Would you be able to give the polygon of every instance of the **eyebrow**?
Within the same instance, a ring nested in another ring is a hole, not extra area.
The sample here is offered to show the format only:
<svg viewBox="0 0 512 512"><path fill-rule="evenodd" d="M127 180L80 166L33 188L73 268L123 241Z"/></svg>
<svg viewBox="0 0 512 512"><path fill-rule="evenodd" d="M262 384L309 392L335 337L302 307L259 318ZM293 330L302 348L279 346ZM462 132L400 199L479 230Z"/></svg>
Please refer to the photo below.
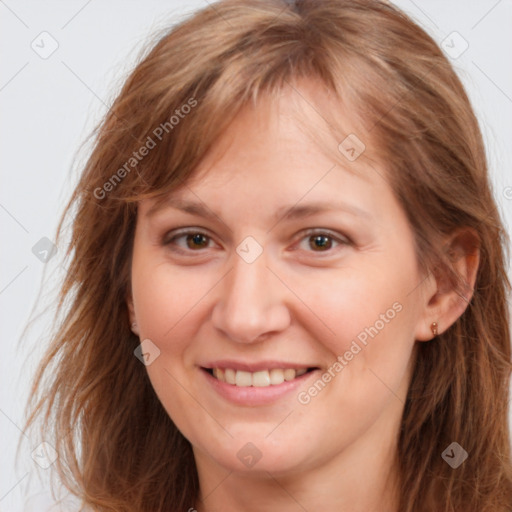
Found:
<svg viewBox="0 0 512 512"><path fill-rule="evenodd" d="M354 205L340 200L335 202L326 202L318 201L305 204L297 204L283 206L276 210L272 218L273 221L278 222L286 217L289 219L300 219L309 217L316 214L339 211L342 211L356 217L361 217L367 220L372 219L372 215L368 212ZM204 203L178 198L169 198L158 202L149 209L146 216L150 217L162 210L168 208L173 208L194 215L213 220L217 219L222 221L221 217L210 209Z"/></svg>

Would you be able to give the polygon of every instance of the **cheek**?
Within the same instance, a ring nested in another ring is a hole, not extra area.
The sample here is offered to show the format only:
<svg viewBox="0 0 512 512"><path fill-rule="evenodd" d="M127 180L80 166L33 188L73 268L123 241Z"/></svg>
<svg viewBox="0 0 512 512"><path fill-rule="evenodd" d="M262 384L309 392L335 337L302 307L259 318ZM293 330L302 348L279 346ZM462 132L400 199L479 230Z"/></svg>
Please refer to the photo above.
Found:
<svg viewBox="0 0 512 512"><path fill-rule="evenodd" d="M173 267L167 262L156 259L151 260L150 256L141 254L133 259L132 286L141 339L150 339L160 349L160 355L146 369L154 390L169 415L182 432L193 432L194 425L203 423L202 412L196 408L188 393L184 391L183 385L187 382L188 371L192 365L191 357L186 357L200 325L199 319L195 317L200 311L201 299L211 286L205 281L203 276L191 267L187 269Z"/></svg>
<svg viewBox="0 0 512 512"><path fill-rule="evenodd" d="M214 285L209 283L207 275L199 272L195 267L181 268L173 268L168 262L157 262L153 265L137 265L137 260L134 259L133 288L137 319L141 330L141 336L157 341L163 350L177 350L180 346L179 340L175 339L177 334L194 327L195 323L189 321L203 296ZM166 342L171 339L175 340L172 345ZM149 257L144 261L150 261Z"/></svg>
<svg viewBox="0 0 512 512"><path fill-rule="evenodd" d="M328 385L334 393L333 400L354 413L368 414L374 405L376 411L391 395L389 389L397 390L405 377L414 344L414 326L417 313L410 292L417 280L414 256L408 252L401 258L385 258L382 254L359 264L350 266L330 275L328 279L313 279L302 282L301 292L309 300L308 305L325 326L319 329L320 322L316 321L317 338L332 356L331 370L336 377L332 379L333 385ZM341 366L333 367L335 361L339 361Z"/></svg>
<svg viewBox="0 0 512 512"><path fill-rule="evenodd" d="M301 404L299 410L303 415L303 421L307 421L309 415L314 414L330 433L330 440L339 435L339 424L351 425L342 441L359 434L375 421L388 405L399 407L401 403L394 395L401 395L399 390L407 376L408 365L414 343L410 327L413 311L405 301L407 286L405 281L399 274L385 273L357 272L354 268L350 273L350 277L341 274L338 279L331 279L328 284L318 284L311 298L311 307L330 329L323 329L317 339L330 352L331 362L326 371L320 378L325 378L326 384L316 382L302 389L297 401ZM320 333L317 320L316 333Z"/></svg>
<svg viewBox="0 0 512 512"><path fill-rule="evenodd" d="M408 280L402 275L390 269L368 268L343 268L337 273L330 272L328 278L305 279L295 279L297 296L307 298L304 300L312 312L312 323L308 328L314 328L318 334L322 336L322 343L334 354L339 355L349 349L353 340L359 340L364 347L365 341L383 333L402 324L405 298Z"/></svg>

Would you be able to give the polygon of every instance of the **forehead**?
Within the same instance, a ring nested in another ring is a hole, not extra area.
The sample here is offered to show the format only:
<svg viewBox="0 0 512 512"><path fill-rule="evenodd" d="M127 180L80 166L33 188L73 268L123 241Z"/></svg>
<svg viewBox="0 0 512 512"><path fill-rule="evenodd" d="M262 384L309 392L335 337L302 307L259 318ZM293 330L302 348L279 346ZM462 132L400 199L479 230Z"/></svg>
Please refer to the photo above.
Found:
<svg viewBox="0 0 512 512"><path fill-rule="evenodd" d="M352 132L352 138L346 136L340 128L356 129L358 125L352 118L353 114L344 110L338 101L326 92L325 88L316 82L310 81L283 89L278 96L267 95L241 109L189 177L181 188L148 201L142 210L150 212L166 204L170 198L214 197L232 201L236 199L233 194L248 196L256 194L262 196L277 192L283 202L295 202L304 194L317 201L328 192L332 193L341 192L340 187L388 187L383 170L366 158L365 150L357 154L365 144ZM353 152L347 154L347 148Z"/></svg>

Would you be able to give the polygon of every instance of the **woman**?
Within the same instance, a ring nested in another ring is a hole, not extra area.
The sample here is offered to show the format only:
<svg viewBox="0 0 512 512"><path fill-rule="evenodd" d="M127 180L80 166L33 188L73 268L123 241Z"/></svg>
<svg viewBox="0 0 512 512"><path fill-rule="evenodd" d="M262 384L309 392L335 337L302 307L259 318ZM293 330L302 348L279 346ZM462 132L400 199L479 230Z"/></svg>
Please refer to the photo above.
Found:
<svg viewBox="0 0 512 512"><path fill-rule="evenodd" d="M509 511L512 506L512 477L507 416L510 352L503 228L490 188L480 130L463 87L435 42L397 9L383 2L362 0L270 1L221 1L201 11L163 37L132 73L98 131L96 145L66 211L74 216L69 269L60 302L73 301L35 380L31 422L42 416L45 440L52 420L60 477L88 508L100 511L228 510L447 511Z"/></svg>

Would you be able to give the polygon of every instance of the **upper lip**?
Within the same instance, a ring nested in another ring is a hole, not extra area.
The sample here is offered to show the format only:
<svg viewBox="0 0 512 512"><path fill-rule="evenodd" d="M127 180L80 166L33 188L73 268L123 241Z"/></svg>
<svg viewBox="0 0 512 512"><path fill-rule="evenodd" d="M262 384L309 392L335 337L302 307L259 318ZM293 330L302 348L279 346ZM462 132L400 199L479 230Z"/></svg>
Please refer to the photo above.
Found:
<svg viewBox="0 0 512 512"><path fill-rule="evenodd" d="M222 360L218 360L205 363L202 367L208 369L218 368L221 369L229 369L252 372L274 369L301 369L316 368L316 365L300 363L271 360L257 361L248 362L224 359Z"/></svg>

